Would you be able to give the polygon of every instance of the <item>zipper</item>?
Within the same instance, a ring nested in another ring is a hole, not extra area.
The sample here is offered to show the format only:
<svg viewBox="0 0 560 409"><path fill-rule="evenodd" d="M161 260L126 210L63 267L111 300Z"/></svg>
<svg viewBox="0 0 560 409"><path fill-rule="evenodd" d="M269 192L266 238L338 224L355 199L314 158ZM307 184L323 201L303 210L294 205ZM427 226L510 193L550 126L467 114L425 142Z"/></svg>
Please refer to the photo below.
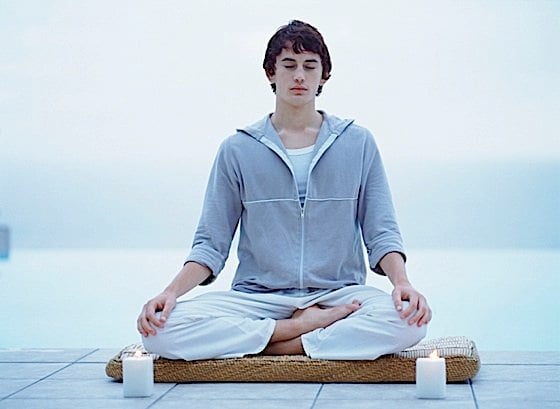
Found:
<svg viewBox="0 0 560 409"><path fill-rule="evenodd" d="M305 233L305 211L309 189L310 185L311 173L313 169L322 155L327 150L337 137L337 134L331 133L326 141L322 145L313 158L311 162L308 170L306 188L306 196L303 203L301 207L301 235L300 258L300 264L299 279L300 289L303 289L304 279L303 281L304 273L303 269L304 259ZM296 192L297 190L297 180L295 180L295 173L294 178L296 185Z"/></svg>
<svg viewBox="0 0 560 409"><path fill-rule="evenodd" d="M304 265L305 245L305 211L307 200L307 193L302 206L300 204L299 199L299 195L296 176L290 161L282 150L274 143L267 138L265 136L259 140L263 143L277 154L283 161L289 169L291 173L296 193L296 199L298 204L301 208L300 215L300 221L301 233L300 238L301 242L300 249L299 284L299 288L303 290L304 278L304 273L303 269ZM309 167L307 177L306 192L309 192L310 180L310 176L312 171L319 159L335 140L338 135L334 133L331 133L328 138L323 144L313 158Z"/></svg>
<svg viewBox="0 0 560 409"><path fill-rule="evenodd" d="M304 199L303 207L302 205L301 208L301 215L300 219L301 223L301 234L300 241L301 239L300 253L300 257L299 280L299 288L303 290L303 268L304 254L304 250L305 240L304 242L305 234L305 225L304 221L305 215L305 204L307 200L308 199Z"/></svg>

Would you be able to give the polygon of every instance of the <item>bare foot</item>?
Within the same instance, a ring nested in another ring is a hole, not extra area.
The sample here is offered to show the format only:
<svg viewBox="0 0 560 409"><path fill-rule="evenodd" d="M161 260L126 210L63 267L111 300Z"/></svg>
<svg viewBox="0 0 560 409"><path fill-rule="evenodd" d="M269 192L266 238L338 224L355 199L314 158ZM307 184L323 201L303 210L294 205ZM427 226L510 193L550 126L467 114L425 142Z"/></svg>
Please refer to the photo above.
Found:
<svg viewBox="0 0 560 409"><path fill-rule="evenodd" d="M350 304L344 304L332 307L324 307L316 305L303 309L298 310L293 314L292 318L299 321L306 330L305 332L309 332L319 328L325 328L335 322L345 318L353 312L357 311L361 305L360 301L355 300Z"/></svg>
<svg viewBox="0 0 560 409"><path fill-rule="evenodd" d="M275 328L270 340L267 346L263 352L266 355L304 354L303 346L301 340L301 335L312 331L319 328L325 328L337 321L341 320L359 309L361 305L360 301L355 300L350 304L345 304L332 307L327 307L316 305L296 311L291 318L282 320L277 320Z"/></svg>

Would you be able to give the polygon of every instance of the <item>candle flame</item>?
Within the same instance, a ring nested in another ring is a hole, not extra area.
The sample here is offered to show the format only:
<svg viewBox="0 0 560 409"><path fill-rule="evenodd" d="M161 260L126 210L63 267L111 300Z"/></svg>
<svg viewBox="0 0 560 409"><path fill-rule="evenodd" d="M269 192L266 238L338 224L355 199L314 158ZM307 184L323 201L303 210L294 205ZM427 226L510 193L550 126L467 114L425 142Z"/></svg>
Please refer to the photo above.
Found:
<svg viewBox="0 0 560 409"><path fill-rule="evenodd" d="M431 354L430 352L429 358L431 359L435 359L439 358L437 350L438 349L434 350Z"/></svg>
<svg viewBox="0 0 560 409"><path fill-rule="evenodd" d="M137 358L143 357L142 356L142 352L139 350L138 350L134 353L134 357Z"/></svg>

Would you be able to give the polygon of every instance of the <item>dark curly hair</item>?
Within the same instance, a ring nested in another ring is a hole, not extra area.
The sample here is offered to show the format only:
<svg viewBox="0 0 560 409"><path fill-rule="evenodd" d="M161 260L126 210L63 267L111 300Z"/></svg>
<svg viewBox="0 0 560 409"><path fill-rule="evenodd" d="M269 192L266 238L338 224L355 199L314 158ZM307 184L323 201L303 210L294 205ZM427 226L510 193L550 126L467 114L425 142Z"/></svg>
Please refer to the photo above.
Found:
<svg viewBox="0 0 560 409"><path fill-rule="evenodd" d="M267 75L271 76L275 74L275 69L276 59L281 53L283 49L291 46L292 50L297 54L304 52L304 51L316 53L320 56L322 67L322 79L328 80L332 69L332 65L328 49L321 34L316 28L309 24L298 20L292 20L286 25L279 28L269 41L267 47L263 63L263 67ZM322 91L322 86L318 86L317 97ZM271 84L273 90L275 93L275 84Z"/></svg>

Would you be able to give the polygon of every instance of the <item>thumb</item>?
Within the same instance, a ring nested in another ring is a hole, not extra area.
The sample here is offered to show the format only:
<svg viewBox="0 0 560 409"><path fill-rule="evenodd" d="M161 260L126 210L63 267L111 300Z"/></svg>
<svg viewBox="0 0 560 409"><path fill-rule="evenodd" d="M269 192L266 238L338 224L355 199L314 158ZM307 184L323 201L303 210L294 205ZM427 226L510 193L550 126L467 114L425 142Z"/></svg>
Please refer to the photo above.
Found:
<svg viewBox="0 0 560 409"><path fill-rule="evenodd" d="M164 307L160 316L160 320L164 322L166 322L170 314L174 307L174 303L170 301L167 301L164 306Z"/></svg>

